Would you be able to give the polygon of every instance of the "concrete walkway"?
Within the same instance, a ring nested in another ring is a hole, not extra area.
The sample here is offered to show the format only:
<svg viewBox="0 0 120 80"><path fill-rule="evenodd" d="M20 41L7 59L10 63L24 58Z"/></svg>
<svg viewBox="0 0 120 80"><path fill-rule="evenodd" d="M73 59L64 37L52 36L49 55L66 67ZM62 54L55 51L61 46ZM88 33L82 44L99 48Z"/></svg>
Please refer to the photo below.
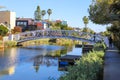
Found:
<svg viewBox="0 0 120 80"><path fill-rule="evenodd" d="M103 80L120 80L120 52L117 52L119 51L115 48L108 48L105 53L105 58L104 67L104 71Z"/></svg>

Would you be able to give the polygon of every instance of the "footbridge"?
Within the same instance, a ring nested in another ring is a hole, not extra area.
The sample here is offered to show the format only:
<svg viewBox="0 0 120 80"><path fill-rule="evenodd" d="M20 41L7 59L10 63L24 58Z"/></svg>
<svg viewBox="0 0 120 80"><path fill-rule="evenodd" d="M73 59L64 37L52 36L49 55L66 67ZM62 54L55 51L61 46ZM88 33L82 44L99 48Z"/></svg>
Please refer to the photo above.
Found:
<svg viewBox="0 0 120 80"><path fill-rule="evenodd" d="M76 40L81 40L79 41L94 43L102 40L102 36L98 34L92 34L78 31L72 30L37 30L35 31L24 32L22 33L13 35L13 40L15 40L19 43L27 41L39 39L46 38L62 38Z"/></svg>

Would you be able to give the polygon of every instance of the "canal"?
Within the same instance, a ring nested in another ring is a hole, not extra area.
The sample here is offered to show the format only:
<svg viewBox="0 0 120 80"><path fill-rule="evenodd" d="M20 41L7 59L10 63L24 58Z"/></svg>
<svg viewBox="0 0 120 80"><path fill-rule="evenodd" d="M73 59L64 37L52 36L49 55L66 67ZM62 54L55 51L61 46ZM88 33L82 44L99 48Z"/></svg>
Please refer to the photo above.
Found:
<svg viewBox="0 0 120 80"><path fill-rule="evenodd" d="M32 46L21 48L8 48L3 51L0 51L0 80L49 80L53 78L56 80L57 79L65 72L63 71L59 71L58 66L58 58L66 54L73 55L71 54L81 55L82 52L81 48L69 47L67 48L63 46L49 45L41 45L37 46Z"/></svg>

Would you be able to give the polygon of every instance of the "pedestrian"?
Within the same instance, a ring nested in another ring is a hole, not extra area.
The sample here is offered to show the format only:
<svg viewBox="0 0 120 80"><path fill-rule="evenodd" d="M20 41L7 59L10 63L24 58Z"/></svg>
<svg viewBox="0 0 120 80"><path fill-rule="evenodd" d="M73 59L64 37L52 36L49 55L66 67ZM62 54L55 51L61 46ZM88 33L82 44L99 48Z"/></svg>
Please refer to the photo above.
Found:
<svg viewBox="0 0 120 80"><path fill-rule="evenodd" d="M109 47L112 48L113 41L111 35L109 38Z"/></svg>
<svg viewBox="0 0 120 80"><path fill-rule="evenodd" d="M96 40L96 33L95 32L93 37L95 42Z"/></svg>

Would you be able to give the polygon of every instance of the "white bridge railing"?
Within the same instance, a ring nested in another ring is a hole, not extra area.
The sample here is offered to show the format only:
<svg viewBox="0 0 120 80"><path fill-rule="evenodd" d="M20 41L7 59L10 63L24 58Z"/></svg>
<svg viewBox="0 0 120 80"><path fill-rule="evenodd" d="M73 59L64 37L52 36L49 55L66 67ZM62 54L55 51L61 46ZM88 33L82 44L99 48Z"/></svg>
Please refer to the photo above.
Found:
<svg viewBox="0 0 120 80"><path fill-rule="evenodd" d="M101 36L97 34L93 34L82 32L71 30L38 30L34 31L24 32L19 34L13 35L13 40L16 40L18 43L27 41L32 40L44 38L66 38L74 40L80 40L86 42L96 42L102 40L102 36Z"/></svg>

